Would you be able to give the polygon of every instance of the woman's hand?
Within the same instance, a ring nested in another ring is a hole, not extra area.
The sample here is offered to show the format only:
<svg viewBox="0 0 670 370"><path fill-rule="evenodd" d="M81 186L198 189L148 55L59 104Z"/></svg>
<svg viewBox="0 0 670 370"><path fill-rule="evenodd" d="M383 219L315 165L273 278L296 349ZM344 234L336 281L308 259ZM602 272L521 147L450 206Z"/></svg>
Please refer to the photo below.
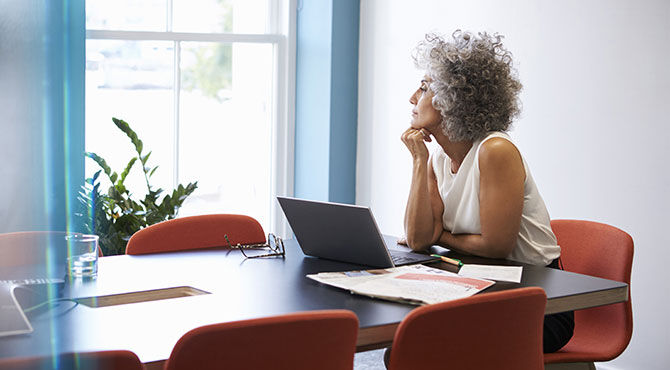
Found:
<svg viewBox="0 0 670 370"><path fill-rule="evenodd" d="M409 195L406 207L404 224L405 228L405 237L399 242L408 246L415 251L424 250L438 240L442 230L442 222L443 204L437 189L437 181L431 165L428 160L429 154L425 142L432 141L430 137L430 131L424 128L420 129L410 128L402 134L402 139L413 157L412 176Z"/></svg>
<svg viewBox="0 0 670 370"><path fill-rule="evenodd" d="M432 141L430 134L426 129L417 129L410 127L402 134L401 139L408 149L412 155L413 159L427 160L429 154L425 142L429 142Z"/></svg>

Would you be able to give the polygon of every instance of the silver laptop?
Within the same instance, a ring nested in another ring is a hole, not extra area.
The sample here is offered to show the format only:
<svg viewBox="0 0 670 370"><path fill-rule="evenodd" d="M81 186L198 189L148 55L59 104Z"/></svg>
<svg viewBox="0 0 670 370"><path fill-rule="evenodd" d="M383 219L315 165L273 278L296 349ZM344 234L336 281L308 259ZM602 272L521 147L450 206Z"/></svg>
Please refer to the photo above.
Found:
<svg viewBox="0 0 670 370"><path fill-rule="evenodd" d="M395 238L382 236L371 211L368 207L283 197L277 197L283 211L304 254L317 257L367 266L385 268L409 264L433 261L437 259L427 254L413 252L407 247L397 246Z"/></svg>

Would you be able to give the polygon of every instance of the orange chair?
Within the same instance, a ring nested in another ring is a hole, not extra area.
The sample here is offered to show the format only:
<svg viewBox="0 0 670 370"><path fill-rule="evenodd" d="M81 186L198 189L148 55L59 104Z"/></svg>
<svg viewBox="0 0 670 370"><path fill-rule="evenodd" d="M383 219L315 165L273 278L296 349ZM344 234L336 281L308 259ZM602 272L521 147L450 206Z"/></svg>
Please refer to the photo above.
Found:
<svg viewBox="0 0 670 370"><path fill-rule="evenodd" d="M143 366L139 359L133 352L120 350L118 351L109 351L78 353L68 353L59 355L55 357L38 357L7 359L0 360L0 369L7 370L81 370L97 369L102 370L143 370Z"/></svg>
<svg viewBox="0 0 670 370"><path fill-rule="evenodd" d="M576 220L551 220L551 226L561 247L561 259L564 270L623 282L629 284L629 294L634 244L630 235L615 227L596 222ZM574 334L570 341L558 352L545 354L544 361L548 363L587 362L590 368L595 368L592 362L608 361L618 357L626 348L631 338L633 326L630 294L627 302L575 311L575 325Z"/></svg>
<svg viewBox="0 0 670 370"><path fill-rule="evenodd" d="M231 244L251 244L266 243L265 235L261 225L254 218L244 215L222 214L191 216L164 221L147 227L133 234L126 247L126 254L134 255L155 253L228 246L228 243L224 237L226 234Z"/></svg>
<svg viewBox="0 0 670 370"><path fill-rule="evenodd" d="M297 370L318 369L323 370L352 369L358 329L358 320L354 312L343 310L325 310L290 314L279 316L210 325L194 329L185 334L175 345L165 366L165 370L197 369L201 370L218 369L254 370L271 369L287 369Z"/></svg>
<svg viewBox="0 0 670 370"><path fill-rule="evenodd" d="M469 369L526 370L543 370L542 353L542 336L546 297L544 291L537 287L530 287L482 294L471 297L420 307L410 312L400 324L395 334L388 366L389 370L414 369L454 369L465 370Z"/></svg>

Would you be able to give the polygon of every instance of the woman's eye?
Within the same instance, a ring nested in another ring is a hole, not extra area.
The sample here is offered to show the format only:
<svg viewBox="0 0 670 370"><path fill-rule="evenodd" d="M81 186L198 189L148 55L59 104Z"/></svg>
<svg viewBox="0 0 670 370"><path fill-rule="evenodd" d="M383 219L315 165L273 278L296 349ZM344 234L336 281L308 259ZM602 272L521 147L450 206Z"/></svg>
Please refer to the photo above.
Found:
<svg viewBox="0 0 670 370"><path fill-rule="evenodd" d="M421 86L420 89L421 91L426 92L427 90L428 89L424 86Z"/></svg>

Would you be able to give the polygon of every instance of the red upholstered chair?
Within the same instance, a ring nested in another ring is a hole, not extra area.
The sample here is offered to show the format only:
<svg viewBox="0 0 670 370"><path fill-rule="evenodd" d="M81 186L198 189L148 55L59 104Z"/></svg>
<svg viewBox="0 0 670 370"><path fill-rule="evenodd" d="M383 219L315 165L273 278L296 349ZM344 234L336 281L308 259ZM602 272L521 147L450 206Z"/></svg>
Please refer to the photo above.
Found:
<svg viewBox="0 0 670 370"><path fill-rule="evenodd" d="M179 218L165 221L147 227L133 234L126 247L126 254L134 255L154 253L229 246L224 237L226 234L231 244L249 244L266 243L265 235L261 225L254 218L244 215L222 214L212 214Z"/></svg>
<svg viewBox="0 0 670 370"><path fill-rule="evenodd" d="M551 225L561 248L561 259L564 270L619 281L629 284L629 294L634 244L630 235L616 227L596 222L576 220L552 220ZM545 354L545 363L586 362L593 369L593 362L608 361L617 357L625 350L632 336L632 312L630 294L627 302L575 311L575 324L574 335L567 345L557 352Z"/></svg>
<svg viewBox="0 0 670 370"><path fill-rule="evenodd" d="M250 370L277 369L306 370L318 369L323 370L352 369L358 329L358 320L354 312L343 310L326 310L305 312L272 317L209 325L194 329L185 334L176 344L165 366L166 370L198 369L203 370L217 369Z"/></svg>
<svg viewBox="0 0 670 370"><path fill-rule="evenodd" d="M395 334L389 361L389 370L414 369L454 369L543 370L542 343L543 322L546 303L546 296L543 290L537 287L530 287L476 295L471 297L420 307L410 312L400 324Z"/></svg>
<svg viewBox="0 0 670 370"><path fill-rule="evenodd" d="M68 353L59 355L55 357L39 357L8 359L0 359L0 369L7 370L88 370L96 369L103 370L143 370L143 366L139 359L133 352L119 350L121 351L109 351L78 353Z"/></svg>

